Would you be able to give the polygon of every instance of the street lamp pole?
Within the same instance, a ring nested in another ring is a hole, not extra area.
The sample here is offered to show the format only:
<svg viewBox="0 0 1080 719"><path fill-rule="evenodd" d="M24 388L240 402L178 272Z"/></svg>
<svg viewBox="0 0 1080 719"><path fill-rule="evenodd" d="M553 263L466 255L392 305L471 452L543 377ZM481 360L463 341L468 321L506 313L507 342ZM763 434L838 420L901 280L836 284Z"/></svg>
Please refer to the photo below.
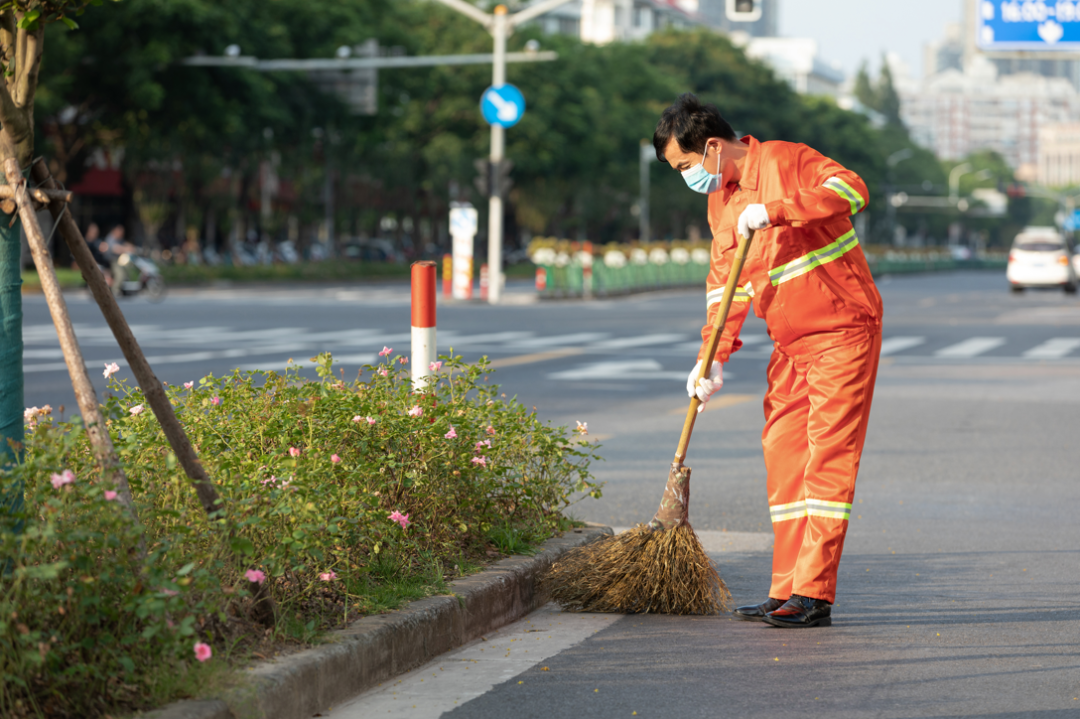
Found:
<svg viewBox="0 0 1080 719"><path fill-rule="evenodd" d="M951 203L955 204L958 202L959 180L963 175L970 173L971 169L971 164L966 162L958 165L951 170L949 176L949 198Z"/></svg>
<svg viewBox="0 0 1080 719"><path fill-rule="evenodd" d="M464 0L438 0L443 4L477 21L492 33L494 42L493 61L493 87L500 87L506 83L506 40L516 27L571 0L544 0L510 16L506 5L498 4L491 15ZM488 299L490 304L497 304L501 301L502 279L503 203L502 188L492 186L498 183L499 177L498 169L505 156L505 129L497 124L492 124L489 160L492 170L489 174L488 270L489 274Z"/></svg>
<svg viewBox="0 0 1080 719"><path fill-rule="evenodd" d="M639 210L639 236L641 243L649 242L651 233L650 220L650 163L654 157L652 146L649 140L642 138L639 153L639 179L640 187Z"/></svg>
<svg viewBox="0 0 1080 719"><path fill-rule="evenodd" d="M914 154L912 149L908 148L904 148L891 154L887 159L888 174L887 172L888 188L886 195L887 200L886 204L887 222L889 234L889 242L896 244L896 239L895 227L896 205L892 202L895 189L895 166L901 162L911 158Z"/></svg>
<svg viewBox="0 0 1080 719"><path fill-rule="evenodd" d="M502 188L493 186L501 180L501 174L497 171L505 155L505 128L497 123L491 125L491 136L489 160L491 168L497 170L489 173L488 287L488 300L490 304L500 304L503 280L502 269L502 251L504 210L503 205ZM492 19L492 32L494 40L492 87L500 87L505 84L506 67L505 62L508 21L507 7L501 4L495 7Z"/></svg>

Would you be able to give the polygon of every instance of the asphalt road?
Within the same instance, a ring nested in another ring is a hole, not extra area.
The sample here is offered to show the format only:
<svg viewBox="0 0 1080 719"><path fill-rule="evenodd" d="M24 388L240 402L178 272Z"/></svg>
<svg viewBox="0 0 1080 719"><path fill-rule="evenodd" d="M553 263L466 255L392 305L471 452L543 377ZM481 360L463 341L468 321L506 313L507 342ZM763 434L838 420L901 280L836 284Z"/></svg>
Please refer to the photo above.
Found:
<svg viewBox="0 0 1080 719"><path fill-rule="evenodd" d="M999 274L962 273L883 279L880 284L886 305L885 348L831 627L794 632L717 618L627 617L590 629L548 658L501 674L476 697L436 709L454 717L756 717L794 715L818 717L1034 717L1049 719L1080 716L1080 526L1075 511L1080 504L1080 302L1055 292L1011 295ZM702 292L678 292L609 301L439 307L439 343L471 358L485 354L504 364L492 379L555 422L586 421L606 460L595 471L607 483L603 498L573 508L581 518L624 526L650 518L661 493L686 403L683 385L693 360L705 307ZM134 299L124 308L162 380L180 382L243 365L270 367L330 349L349 367L366 361L385 344L404 350L409 342L406 288L175 292L161 306ZM752 319L743 330L749 345L732 358L724 391L698 423L687 462L694 468L691 519L697 529L741 539L713 555L738 602L762 601L769 583L768 520L760 442L767 344L762 323ZM71 393L42 300L26 298L27 404L72 405ZM93 305L74 294L68 299L96 382L104 362L120 359ZM403 700L394 716L417 716Z"/></svg>

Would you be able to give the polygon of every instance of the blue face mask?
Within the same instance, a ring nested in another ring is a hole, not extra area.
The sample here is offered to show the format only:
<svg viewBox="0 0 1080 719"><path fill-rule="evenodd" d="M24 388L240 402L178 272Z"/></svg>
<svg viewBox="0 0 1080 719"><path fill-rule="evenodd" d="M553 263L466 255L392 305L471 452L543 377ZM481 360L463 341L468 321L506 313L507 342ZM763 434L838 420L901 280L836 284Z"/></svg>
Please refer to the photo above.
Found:
<svg viewBox="0 0 1080 719"><path fill-rule="evenodd" d="M718 191L721 186L721 174L718 170L716 174L709 173L704 167L704 163L708 150L707 146L701 163L681 173L684 180L690 189L701 194L709 194ZM719 157L717 163L719 169Z"/></svg>

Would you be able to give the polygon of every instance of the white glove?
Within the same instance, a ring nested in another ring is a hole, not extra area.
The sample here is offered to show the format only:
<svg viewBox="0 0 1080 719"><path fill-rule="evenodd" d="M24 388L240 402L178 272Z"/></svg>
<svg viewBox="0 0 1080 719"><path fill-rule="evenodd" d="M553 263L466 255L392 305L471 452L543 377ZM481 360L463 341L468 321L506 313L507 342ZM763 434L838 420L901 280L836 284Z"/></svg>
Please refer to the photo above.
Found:
<svg viewBox="0 0 1080 719"><path fill-rule="evenodd" d="M697 397L701 403L697 412L703 411L706 404L712 395L719 391L723 385L722 366L720 362L713 361L708 377L697 380L703 362L699 359L688 377L686 387L689 398Z"/></svg>
<svg viewBox="0 0 1080 719"><path fill-rule="evenodd" d="M751 231L755 231L763 229L767 227L771 224L765 205L761 204L752 204L747 206L741 214L738 221L738 231L742 237L749 237Z"/></svg>

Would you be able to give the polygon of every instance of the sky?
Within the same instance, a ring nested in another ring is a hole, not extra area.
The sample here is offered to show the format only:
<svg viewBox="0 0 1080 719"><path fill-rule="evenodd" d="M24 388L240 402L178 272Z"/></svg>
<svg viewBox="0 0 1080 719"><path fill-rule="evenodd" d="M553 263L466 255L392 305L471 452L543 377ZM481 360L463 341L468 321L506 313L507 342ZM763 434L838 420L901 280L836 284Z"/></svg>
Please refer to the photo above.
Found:
<svg viewBox="0 0 1080 719"><path fill-rule="evenodd" d="M882 52L897 52L909 66L914 77L922 77L922 49L924 44L943 37L946 23L962 21L964 0L780 0L779 35L787 37L808 37L818 40L820 57L827 62L838 61L848 76L855 74L863 60L869 60L871 68L879 67Z"/></svg>

